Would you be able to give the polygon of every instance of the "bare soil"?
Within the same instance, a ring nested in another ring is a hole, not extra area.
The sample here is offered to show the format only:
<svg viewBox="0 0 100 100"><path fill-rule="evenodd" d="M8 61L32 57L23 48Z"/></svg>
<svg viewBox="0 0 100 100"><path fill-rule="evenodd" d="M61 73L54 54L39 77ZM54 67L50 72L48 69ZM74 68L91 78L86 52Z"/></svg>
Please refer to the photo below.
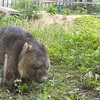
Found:
<svg viewBox="0 0 100 100"><path fill-rule="evenodd" d="M41 14L41 18L38 20L33 21L33 23L37 26L43 26L56 23L61 24L67 23L72 24L73 24L74 20L74 19L79 18L83 16L89 16L87 15L62 15L58 14L52 15L51 14L44 11L41 11L40 14Z"/></svg>

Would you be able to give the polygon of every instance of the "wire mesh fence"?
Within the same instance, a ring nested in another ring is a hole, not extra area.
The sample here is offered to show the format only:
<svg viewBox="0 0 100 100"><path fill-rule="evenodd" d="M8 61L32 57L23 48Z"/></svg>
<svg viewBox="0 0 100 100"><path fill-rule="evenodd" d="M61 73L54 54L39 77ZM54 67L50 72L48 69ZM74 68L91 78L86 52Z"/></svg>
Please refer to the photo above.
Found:
<svg viewBox="0 0 100 100"><path fill-rule="evenodd" d="M93 0L95 1L91 0L90 0L91 2L84 1L80 0L82 1L80 2L77 0L1 0L0 5L0 6L9 7L15 8L16 4L16 3L20 2L21 3L26 1L26 3L29 2L34 2L38 9L39 10L45 9L46 8L51 5L53 4L51 3L55 4L55 6L58 12L61 12L64 8L68 7L66 8L74 9L74 6L78 5L76 6L80 5L79 6L81 5L83 8L83 6L87 7L85 8L89 10L88 11L89 14L92 13L92 10L96 9L96 10L95 13L99 13L100 12L100 4L100 0ZM99 12L96 12L98 9L99 11ZM26 5L27 7L27 4Z"/></svg>
<svg viewBox="0 0 100 100"><path fill-rule="evenodd" d="M22 15L23 14L24 16L22 17L26 17L28 14L29 20L32 16L32 13L36 15L37 13L38 12L46 9L50 6L54 5L54 9L55 8L57 13L61 13L62 15L63 11L64 11L68 13L69 15L69 10L71 10L70 14L95 14L99 15L100 13L100 2L99 0L97 1L90 0L91 2L84 1L80 0L82 1L80 2L77 0L1 0L0 5L0 6L12 8L20 11ZM51 9L52 11L52 8Z"/></svg>

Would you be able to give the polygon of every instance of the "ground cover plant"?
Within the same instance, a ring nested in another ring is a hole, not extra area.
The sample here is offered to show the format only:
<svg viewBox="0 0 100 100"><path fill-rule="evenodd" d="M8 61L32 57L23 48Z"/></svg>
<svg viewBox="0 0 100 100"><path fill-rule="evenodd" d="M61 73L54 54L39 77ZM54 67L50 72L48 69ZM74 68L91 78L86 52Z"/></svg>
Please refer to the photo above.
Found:
<svg viewBox="0 0 100 100"><path fill-rule="evenodd" d="M37 7L34 2L30 1L30 2L26 0L22 0L18 2L16 2L11 4L11 7L15 9L20 11L21 14L20 15L21 18L26 19L27 18L29 20L33 18L34 19L39 19L41 16L39 13L40 6Z"/></svg>
<svg viewBox="0 0 100 100"><path fill-rule="evenodd" d="M74 23L69 26L69 23L64 24L60 25L61 24L55 24L47 25L42 29L34 27L33 27L32 23L28 22L25 20L20 20L20 18L12 18L10 15L10 21L6 22L7 18L3 18L0 22L0 26L6 26L4 25L14 24L24 28L25 29L30 31L33 35L35 37L42 43L47 47L49 55L50 55L51 63L51 68L48 79L44 84L40 84L32 83L31 87L26 85L28 84L25 84L21 85L18 89L19 93L17 94L11 94L7 93L5 87L1 88L0 89L0 99L3 100L99 100L100 98L100 18L93 16L87 16L80 18L75 19ZM22 92L25 88L31 92L26 92L26 94Z"/></svg>

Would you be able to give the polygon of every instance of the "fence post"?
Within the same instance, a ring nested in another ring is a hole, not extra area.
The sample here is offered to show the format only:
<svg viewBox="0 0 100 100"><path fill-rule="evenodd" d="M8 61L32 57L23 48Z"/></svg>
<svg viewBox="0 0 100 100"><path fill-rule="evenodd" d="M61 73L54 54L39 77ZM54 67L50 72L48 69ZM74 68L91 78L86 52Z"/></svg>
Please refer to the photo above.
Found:
<svg viewBox="0 0 100 100"><path fill-rule="evenodd" d="M8 7L9 0L7 0L7 5L6 6Z"/></svg>
<svg viewBox="0 0 100 100"><path fill-rule="evenodd" d="M4 8L4 0L2 1L2 5Z"/></svg>
<svg viewBox="0 0 100 100"><path fill-rule="evenodd" d="M91 14L93 6L91 5L93 4L87 4L88 15L89 14ZM88 2L92 2L92 0L87 0Z"/></svg>

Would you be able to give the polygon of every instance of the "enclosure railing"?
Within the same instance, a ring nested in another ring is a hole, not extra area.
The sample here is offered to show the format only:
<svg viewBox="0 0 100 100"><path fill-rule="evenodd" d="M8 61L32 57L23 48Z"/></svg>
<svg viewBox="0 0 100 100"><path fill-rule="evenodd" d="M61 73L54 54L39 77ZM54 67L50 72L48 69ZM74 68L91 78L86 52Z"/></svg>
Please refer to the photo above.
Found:
<svg viewBox="0 0 100 100"><path fill-rule="evenodd" d="M58 6L59 9L59 6L61 10L62 9L65 7L69 7L72 8L74 6L72 5L78 4L82 4L86 5L88 10L90 10L93 4L94 5L100 5L100 2L86 2L84 1L80 2L73 0L28 0L26 1L31 1L35 2L36 6L39 6L41 2L41 9L44 8L45 8L49 6L53 3L57 6ZM13 4L21 0L0 0L1 2L0 1L0 6L11 7L12 2ZM91 11L88 12L91 13ZM92 1L93 1L94 0L92 0Z"/></svg>
<svg viewBox="0 0 100 100"><path fill-rule="evenodd" d="M39 3L41 3L46 6L47 4L48 6L52 4L50 3L56 3L57 5L61 5L65 6L63 5L76 4L100 4L100 2L86 2L84 1L80 2L76 1L72 0L74 1L70 0L71 1L67 0L65 1L63 0L59 1L61 0L28 0L26 1L31 1ZM0 0L1 2L0 1L0 6L3 6L10 7L11 3L15 3L19 1L20 0Z"/></svg>

